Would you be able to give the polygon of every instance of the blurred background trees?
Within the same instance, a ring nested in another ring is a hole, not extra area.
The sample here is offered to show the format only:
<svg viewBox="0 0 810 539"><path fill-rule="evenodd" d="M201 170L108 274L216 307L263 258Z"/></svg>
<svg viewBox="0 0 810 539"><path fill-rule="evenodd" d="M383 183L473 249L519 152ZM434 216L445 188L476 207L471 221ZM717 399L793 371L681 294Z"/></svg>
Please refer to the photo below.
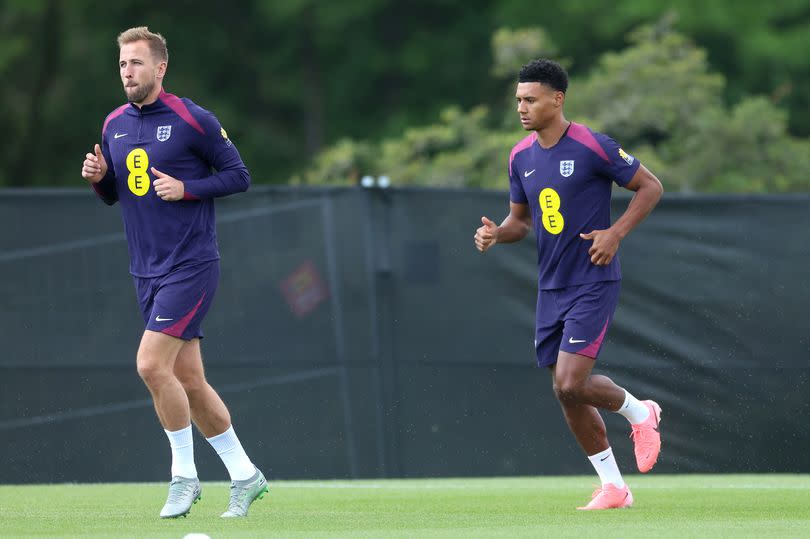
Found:
<svg viewBox="0 0 810 539"><path fill-rule="evenodd" d="M99 138L104 115L124 101L117 70L116 34L127 27L144 24L166 36L171 56L165 88L215 112L237 144L257 183L352 184L365 174L390 176L393 185L433 185L505 188L508 150L523 135L513 110L514 75L519 66L537 56L554 56L568 68L572 80L566 106L567 116L613 136L659 175L669 190L731 192L810 191L810 14L810 0L775 0L770 2L673 0L667 3L615 0L609 9L597 0L530 2L523 0L426 1L358 0L348 3L326 3L309 0L243 1L227 5L213 1L119 2L48 0L3 0L0 15L0 119L7 135L0 151L0 186L79 186L80 159Z"/></svg>

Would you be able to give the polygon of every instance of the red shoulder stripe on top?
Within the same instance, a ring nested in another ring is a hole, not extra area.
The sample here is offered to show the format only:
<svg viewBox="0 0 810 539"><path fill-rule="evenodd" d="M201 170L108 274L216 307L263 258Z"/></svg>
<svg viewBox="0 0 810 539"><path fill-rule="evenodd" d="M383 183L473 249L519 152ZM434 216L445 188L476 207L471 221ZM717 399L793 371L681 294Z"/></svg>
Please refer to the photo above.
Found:
<svg viewBox="0 0 810 539"><path fill-rule="evenodd" d="M568 136L584 145L593 151L603 159L610 163L610 159L602 147L587 127L581 124L571 122L568 132Z"/></svg>
<svg viewBox="0 0 810 539"><path fill-rule="evenodd" d="M121 115L129 105L129 102L128 104L121 105L108 115L104 122L102 130L102 136L105 134L107 126L111 120Z"/></svg>
<svg viewBox="0 0 810 539"><path fill-rule="evenodd" d="M535 141L537 136L536 132L532 132L532 133L523 139L517 144L513 148L510 154L509 161L509 170L511 171L512 162L517 154L518 153L523 150L530 147Z"/></svg>
<svg viewBox="0 0 810 539"><path fill-rule="evenodd" d="M174 94L170 94L162 90L159 99L162 101L176 113L185 121L195 129L202 134L205 134L204 130L197 120L193 116L188 109L183 101Z"/></svg>

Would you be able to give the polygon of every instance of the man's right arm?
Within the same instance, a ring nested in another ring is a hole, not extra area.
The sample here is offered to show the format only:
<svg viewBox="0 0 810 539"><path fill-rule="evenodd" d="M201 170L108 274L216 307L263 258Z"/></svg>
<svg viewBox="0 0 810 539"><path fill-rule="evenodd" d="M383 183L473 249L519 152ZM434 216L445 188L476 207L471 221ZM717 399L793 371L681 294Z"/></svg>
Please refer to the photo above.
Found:
<svg viewBox="0 0 810 539"><path fill-rule="evenodd" d="M511 243L519 241L526 237L531 229L532 224L531 215L528 204L515 203L510 201L510 212L501 225L497 225L486 217L482 217L482 221L483 225L477 229L475 236L475 244L479 251L484 252L490 248L496 243Z"/></svg>
<svg viewBox="0 0 810 539"><path fill-rule="evenodd" d="M532 225L532 220L528 204L521 204L510 201L510 213L497 229L497 242L504 243L511 243L522 240L530 232Z"/></svg>
<svg viewBox="0 0 810 539"><path fill-rule="evenodd" d="M113 205L118 199L114 174L107 164L107 160L99 145L96 143L93 153L87 153L82 169L82 175L91 185L98 196L108 205Z"/></svg>
<svg viewBox="0 0 810 539"><path fill-rule="evenodd" d="M114 176L108 172L102 180L96 183L93 183L92 186L97 195L108 205L112 205L119 200Z"/></svg>

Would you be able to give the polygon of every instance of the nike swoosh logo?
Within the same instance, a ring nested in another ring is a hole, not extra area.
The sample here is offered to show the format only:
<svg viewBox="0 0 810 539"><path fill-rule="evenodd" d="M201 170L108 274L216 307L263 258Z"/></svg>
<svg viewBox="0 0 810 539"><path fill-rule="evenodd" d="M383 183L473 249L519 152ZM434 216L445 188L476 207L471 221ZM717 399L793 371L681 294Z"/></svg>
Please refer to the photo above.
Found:
<svg viewBox="0 0 810 539"><path fill-rule="evenodd" d="M609 455L605 456L606 457L600 459L600 461L604 461L610 457L610 455Z"/></svg>
<svg viewBox="0 0 810 539"><path fill-rule="evenodd" d="M128 135L128 133L118 134L120 133L115 133L114 135L114 139L116 139L124 137Z"/></svg>
<svg viewBox="0 0 810 539"><path fill-rule="evenodd" d="M155 321L159 322L166 321L171 321L174 319L170 318L162 318L162 317L158 315L155 319Z"/></svg>
<svg viewBox="0 0 810 539"><path fill-rule="evenodd" d="M524 173L524 177L527 178L534 173L536 169L533 169L533 170L525 172Z"/></svg>
<svg viewBox="0 0 810 539"><path fill-rule="evenodd" d="M571 336L569 339L569 343L572 344L583 343L587 341L585 340L574 340Z"/></svg>

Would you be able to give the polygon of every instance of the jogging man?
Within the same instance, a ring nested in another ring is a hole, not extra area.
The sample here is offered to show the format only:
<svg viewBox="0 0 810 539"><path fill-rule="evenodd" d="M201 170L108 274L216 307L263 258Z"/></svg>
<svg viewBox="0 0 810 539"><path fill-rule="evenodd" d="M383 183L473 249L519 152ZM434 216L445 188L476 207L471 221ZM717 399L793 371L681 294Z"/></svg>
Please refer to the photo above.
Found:
<svg viewBox="0 0 810 539"><path fill-rule="evenodd" d="M220 456L232 479L229 505L222 517L246 517L250 504L268 491L264 475L252 464L235 433L225 404L205 379L200 348L201 324L211 304L218 284L220 257L216 241L214 198L248 190L250 175L238 152L215 116L191 101L165 92L162 84L167 70L168 54L165 38L142 27L128 29L118 36L120 75L128 102L109 113L102 127L102 140L84 160L82 174L103 201L109 205L120 202L130 255L130 266L145 326L137 355L137 370L152 396L159 421L167 434L172 452L171 479L167 501L159 515L164 518L184 517L202 494L193 455L192 420Z"/></svg>
<svg viewBox="0 0 810 539"><path fill-rule="evenodd" d="M555 393L568 425L603 483L586 506L578 508L587 510L629 507L634 500L617 467L598 408L620 413L630 421L638 470L648 472L657 460L661 444L658 428L662 408L652 400L640 401L606 376L591 373L618 302L621 274L617 253L621 240L651 212L664 191L658 179L610 138L566 119L562 112L569 80L565 71L558 63L543 58L523 66L516 89L517 109L523 129L532 132L512 149L509 160L510 212L499 226L485 216L474 237L476 247L483 253L498 243L511 243L523 239L533 227L538 248L538 289L535 343L538 366L549 367ZM622 216L611 226L610 211L611 188L613 182L636 193Z"/></svg>

